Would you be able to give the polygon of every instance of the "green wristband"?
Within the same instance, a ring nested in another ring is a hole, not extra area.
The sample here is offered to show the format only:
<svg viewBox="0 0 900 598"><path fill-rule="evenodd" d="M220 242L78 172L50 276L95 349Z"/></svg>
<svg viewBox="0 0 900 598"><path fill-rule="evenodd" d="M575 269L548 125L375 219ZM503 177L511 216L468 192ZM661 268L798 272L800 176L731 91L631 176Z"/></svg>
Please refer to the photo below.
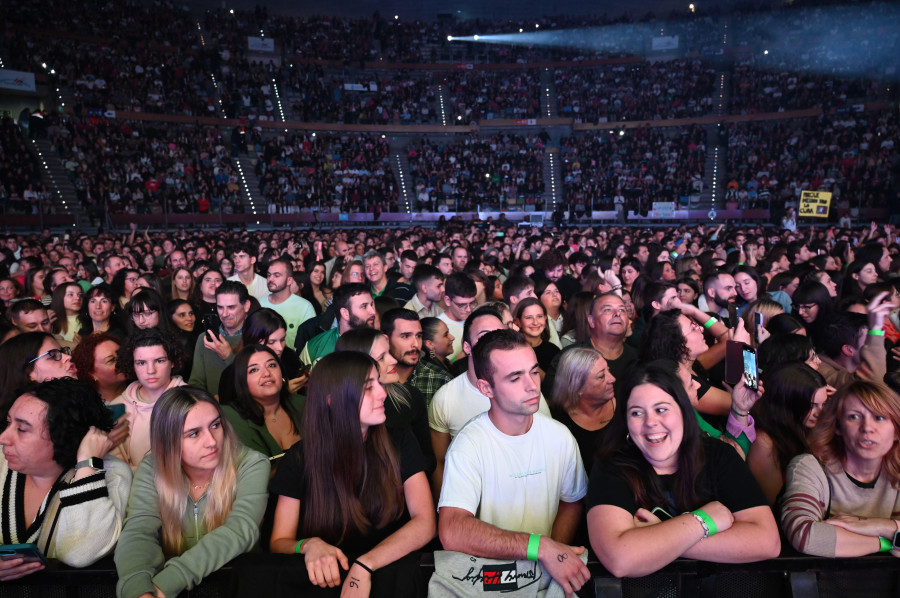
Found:
<svg viewBox="0 0 900 598"><path fill-rule="evenodd" d="M880 548L879 552L889 552L892 548L892 544L890 540L884 537L880 537Z"/></svg>
<svg viewBox="0 0 900 598"><path fill-rule="evenodd" d="M868 335L873 336L884 336L886 332L882 329L883 330L868 330Z"/></svg>
<svg viewBox="0 0 900 598"><path fill-rule="evenodd" d="M704 329L710 329L714 324L718 322L718 321L715 317L711 317L704 325Z"/></svg>
<svg viewBox="0 0 900 598"><path fill-rule="evenodd" d="M297 543L295 547L295 552L296 554L300 554L301 550L301 546L306 539L302 539L297 542Z"/></svg>
<svg viewBox="0 0 900 598"><path fill-rule="evenodd" d="M541 536L538 534L531 534L529 538L527 550L527 559L530 561L538 561L539 559L538 555L539 551L539 544Z"/></svg>
<svg viewBox="0 0 900 598"><path fill-rule="evenodd" d="M713 519L707 514L703 511L699 509L691 512L705 523L708 530L708 536L711 536L717 533L717 527Z"/></svg>

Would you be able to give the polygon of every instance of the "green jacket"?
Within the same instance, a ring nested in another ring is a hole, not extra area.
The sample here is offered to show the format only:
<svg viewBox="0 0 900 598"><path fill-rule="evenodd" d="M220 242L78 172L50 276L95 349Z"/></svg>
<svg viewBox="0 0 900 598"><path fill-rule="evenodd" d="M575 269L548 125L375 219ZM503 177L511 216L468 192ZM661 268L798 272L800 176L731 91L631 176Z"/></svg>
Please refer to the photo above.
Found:
<svg viewBox="0 0 900 598"><path fill-rule="evenodd" d="M208 497L204 494L196 503L188 496L182 526L185 538L185 551L180 555L166 560L160 543L161 525L158 490L155 483L155 460L152 453L142 460L136 471L124 526L115 551L115 561L118 575L117 594L118 598L135 598L147 592L154 593L154 584L168 597L174 597L184 590L193 588L207 576L220 568L237 556L248 551L256 545L259 538L259 526L266 508L270 466L268 459L256 451L241 446L236 457L237 477L236 492L231 511L223 525L208 532L203 521Z"/></svg>
<svg viewBox="0 0 900 598"><path fill-rule="evenodd" d="M196 340L192 368L188 384L202 388L212 394L217 396L221 374L226 367L234 361L233 353L223 360L215 352L205 347L204 342L205 334L200 334ZM232 350L241 342L241 333L230 337L225 337ZM222 333L221 327L218 333Z"/></svg>
<svg viewBox="0 0 900 598"><path fill-rule="evenodd" d="M242 417L232 405L226 405L221 408L241 441L244 445L269 457L279 455L285 452L271 435L265 425L258 425ZM304 396L292 394L288 398L288 411L299 434L301 419L306 400Z"/></svg>

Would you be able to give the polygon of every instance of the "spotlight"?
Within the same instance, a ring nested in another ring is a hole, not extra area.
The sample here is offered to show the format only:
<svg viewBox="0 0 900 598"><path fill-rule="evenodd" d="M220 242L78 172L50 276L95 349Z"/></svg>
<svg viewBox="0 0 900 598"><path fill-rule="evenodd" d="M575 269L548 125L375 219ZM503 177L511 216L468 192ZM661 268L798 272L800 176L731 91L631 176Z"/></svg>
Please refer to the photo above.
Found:
<svg viewBox="0 0 900 598"><path fill-rule="evenodd" d="M453 36L449 35L447 37L447 41L449 42L453 40Z"/></svg>
<svg viewBox="0 0 900 598"><path fill-rule="evenodd" d="M473 38L476 42L477 41L479 40L479 36L478 35L474 35Z"/></svg>

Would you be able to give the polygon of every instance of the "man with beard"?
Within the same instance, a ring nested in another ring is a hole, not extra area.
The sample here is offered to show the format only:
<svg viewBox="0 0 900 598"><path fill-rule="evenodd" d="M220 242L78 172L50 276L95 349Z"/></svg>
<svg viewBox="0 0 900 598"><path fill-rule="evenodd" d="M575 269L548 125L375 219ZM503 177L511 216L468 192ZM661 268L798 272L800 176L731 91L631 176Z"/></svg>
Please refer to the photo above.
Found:
<svg viewBox="0 0 900 598"><path fill-rule="evenodd" d="M735 303L737 295L736 285L733 275L723 272L708 276L704 282L704 294L698 301L698 305L702 311L711 312L715 313L721 317L726 321L727 325L734 326L735 322L729 322L728 315L728 308Z"/></svg>
<svg viewBox="0 0 900 598"><path fill-rule="evenodd" d="M287 325L286 336L287 347L293 347L299 326L309 319L315 317L315 309L309 301L291 293L289 283L293 275L293 268L290 261L284 258L279 258L270 262L266 280L269 294L260 300L260 307L273 309L283 317Z"/></svg>
<svg viewBox="0 0 900 598"><path fill-rule="evenodd" d="M364 327L376 328L376 312L373 297L368 285L361 283L348 283L340 286L333 295L333 303L335 314L337 318L337 326L312 338L306 345L300 355L301 361L305 364L313 364L322 357L333 352L338 337L349 329Z"/></svg>
<svg viewBox="0 0 900 598"><path fill-rule="evenodd" d="M391 356L398 360L397 371L401 382L419 390L424 397L427 407L438 389L452 379L451 375L444 370L421 359L422 345L422 326L414 311L402 308L396 308L388 311L382 316L381 329L389 338Z"/></svg>

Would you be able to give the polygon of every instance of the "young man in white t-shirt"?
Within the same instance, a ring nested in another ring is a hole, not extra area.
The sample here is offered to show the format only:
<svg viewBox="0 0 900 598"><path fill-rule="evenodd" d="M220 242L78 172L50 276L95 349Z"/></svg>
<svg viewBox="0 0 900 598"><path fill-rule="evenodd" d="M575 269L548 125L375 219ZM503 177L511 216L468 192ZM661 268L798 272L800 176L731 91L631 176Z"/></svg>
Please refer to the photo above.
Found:
<svg viewBox="0 0 900 598"><path fill-rule="evenodd" d="M477 377L477 388L490 399L490 409L467 423L453 441L447 453L439 505L439 535L445 549L487 558L504 559L528 559L538 561L568 595L581 588L591 575L579 557L586 548L570 546L582 516L581 500L587 492L587 479L576 442L565 426L539 413L540 393L539 367L533 350L521 333L506 329L488 332L474 345L472 357Z"/></svg>

